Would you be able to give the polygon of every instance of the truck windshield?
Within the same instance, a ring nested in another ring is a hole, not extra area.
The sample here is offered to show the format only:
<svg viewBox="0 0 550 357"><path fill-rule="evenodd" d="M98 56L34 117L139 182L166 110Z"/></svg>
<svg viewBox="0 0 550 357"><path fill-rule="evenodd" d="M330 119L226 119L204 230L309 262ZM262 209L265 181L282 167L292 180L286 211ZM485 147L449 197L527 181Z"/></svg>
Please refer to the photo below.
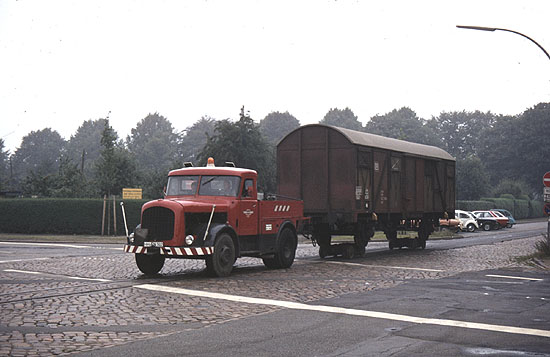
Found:
<svg viewBox="0 0 550 357"><path fill-rule="evenodd" d="M197 191L199 176L169 176L166 195L169 196L176 196L195 195Z"/></svg>
<svg viewBox="0 0 550 357"><path fill-rule="evenodd" d="M202 176L201 183L199 189L199 195L214 196L220 196L235 197L238 195L240 184L240 176L229 176L219 175L217 176Z"/></svg>

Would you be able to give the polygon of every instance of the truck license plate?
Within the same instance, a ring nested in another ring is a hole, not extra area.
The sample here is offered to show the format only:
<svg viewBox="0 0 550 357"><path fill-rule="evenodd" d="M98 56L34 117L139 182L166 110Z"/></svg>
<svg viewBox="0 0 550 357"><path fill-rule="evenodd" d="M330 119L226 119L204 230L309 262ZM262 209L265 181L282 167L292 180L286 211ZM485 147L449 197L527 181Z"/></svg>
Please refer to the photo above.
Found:
<svg viewBox="0 0 550 357"><path fill-rule="evenodd" d="M144 246L147 247L163 247L163 242L144 242Z"/></svg>

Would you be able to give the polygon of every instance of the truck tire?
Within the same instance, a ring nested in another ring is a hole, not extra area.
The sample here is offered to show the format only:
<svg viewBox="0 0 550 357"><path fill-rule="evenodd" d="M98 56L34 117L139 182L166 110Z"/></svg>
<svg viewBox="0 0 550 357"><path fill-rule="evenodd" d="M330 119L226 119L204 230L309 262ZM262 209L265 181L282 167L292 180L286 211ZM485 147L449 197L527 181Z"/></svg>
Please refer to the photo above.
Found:
<svg viewBox="0 0 550 357"><path fill-rule="evenodd" d="M153 255L139 254L135 254L136 263L140 271L144 274L148 276L155 275L161 270L163 266L165 261L165 257L159 254Z"/></svg>
<svg viewBox="0 0 550 357"><path fill-rule="evenodd" d="M279 237L278 243L275 254L273 258L262 258L265 266L272 269L285 269L291 267L295 258L295 256L297 245L297 237L293 230L289 228L284 228Z"/></svg>
<svg viewBox="0 0 550 357"><path fill-rule="evenodd" d="M233 241L230 235L222 232L216 240L213 254L206 258L206 262L207 270L211 275L219 277L225 277L230 275L235 261L235 249Z"/></svg>

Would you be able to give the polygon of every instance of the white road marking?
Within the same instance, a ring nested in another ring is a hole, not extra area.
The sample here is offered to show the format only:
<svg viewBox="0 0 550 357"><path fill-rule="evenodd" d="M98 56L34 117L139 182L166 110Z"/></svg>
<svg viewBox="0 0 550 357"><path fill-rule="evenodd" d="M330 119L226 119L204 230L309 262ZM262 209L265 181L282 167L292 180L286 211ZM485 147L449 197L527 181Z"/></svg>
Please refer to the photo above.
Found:
<svg viewBox="0 0 550 357"><path fill-rule="evenodd" d="M24 259L20 259L10 260L0 261L0 263L9 263L18 262L31 261L42 260L46 260L51 259L47 257L43 257L41 258L36 258Z"/></svg>
<svg viewBox="0 0 550 357"><path fill-rule="evenodd" d="M409 270L421 271L436 272L444 272L444 270L434 269L423 268L405 267L395 266L373 265L368 264L352 263L345 262L331 261L327 261L327 263L334 264L346 265L355 266L369 267L382 268L394 269Z"/></svg>
<svg viewBox="0 0 550 357"><path fill-rule="evenodd" d="M60 277L68 279L79 280L97 281L102 282L110 282L112 281L107 279L91 278L77 277L61 275L47 273L41 272L28 271L11 269L5 269L4 272L11 272L27 274L38 275L46 275Z"/></svg>
<svg viewBox="0 0 550 357"><path fill-rule="evenodd" d="M20 242L0 242L0 244L7 245L17 245L38 246L43 246L64 247L69 248L86 249L84 248L93 249L97 249L118 250L123 250L123 247L117 248L99 247L91 246L75 245L71 244L53 243L42 243Z"/></svg>
<svg viewBox="0 0 550 357"><path fill-rule="evenodd" d="M500 278L515 279L524 280L535 281L541 281L544 279L534 278L520 277L514 276L496 275L492 275L490 274L485 276L490 277Z"/></svg>
<svg viewBox="0 0 550 357"><path fill-rule="evenodd" d="M324 312L382 319L407 322L419 324L426 324L473 329L516 334L546 337L550 338L550 331L537 329L479 323L446 319L426 318L373 311L361 310L319 305L309 305L295 302L266 299L224 294L177 288L159 285L147 284L133 286L136 288L171 293L215 299L244 303L276 306L291 309Z"/></svg>

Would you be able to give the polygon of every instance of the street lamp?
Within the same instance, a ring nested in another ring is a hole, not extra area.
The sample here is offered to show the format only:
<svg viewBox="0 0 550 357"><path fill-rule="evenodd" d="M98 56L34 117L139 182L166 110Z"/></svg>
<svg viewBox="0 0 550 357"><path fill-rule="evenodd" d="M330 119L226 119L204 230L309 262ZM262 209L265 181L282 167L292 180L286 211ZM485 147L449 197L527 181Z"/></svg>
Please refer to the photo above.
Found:
<svg viewBox="0 0 550 357"><path fill-rule="evenodd" d="M526 38L538 46L546 55L550 60L550 54L539 44L534 40L526 35L519 32L507 29L501 28L486 27L476 26L466 26L458 25L455 27L462 29L467 29L485 31L493 32L496 31L504 31L514 33Z"/></svg>

